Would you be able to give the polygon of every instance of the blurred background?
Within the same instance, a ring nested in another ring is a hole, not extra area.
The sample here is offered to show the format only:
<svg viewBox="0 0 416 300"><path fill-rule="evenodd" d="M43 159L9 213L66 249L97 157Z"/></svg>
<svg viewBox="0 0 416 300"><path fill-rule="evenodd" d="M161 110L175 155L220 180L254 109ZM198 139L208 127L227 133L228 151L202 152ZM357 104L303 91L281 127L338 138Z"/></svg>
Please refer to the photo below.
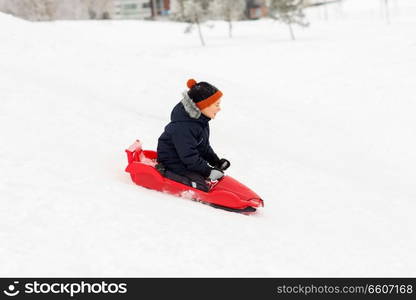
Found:
<svg viewBox="0 0 416 300"><path fill-rule="evenodd" d="M223 20L228 22L229 36L232 37L233 31L232 21L251 20L256 20L264 18L269 18L280 21L288 25L291 38L295 41L295 35L292 25L306 27L310 24L305 14L305 9L319 7L319 13L326 21L335 10L337 17L343 11L342 7L345 0L16 0L0 0L0 11L9 14L31 21L78 20L159 20L187 22L191 25L184 32L190 32L193 25L197 25L199 36L203 46L205 43L200 25L208 20ZM362 0L362 6L366 7L369 3L379 11L379 15L389 24L393 8L397 14L399 0Z"/></svg>
<svg viewBox="0 0 416 300"><path fill-rule="evenodd" d="M233 6L234 13L238 19L256 19L267 15L270 7L274 2L307 7L313 5L322 5L335 2L339 2L343 0L313 0L293 1L281 0L277 1L269 0L167 0L17 0L0 0L0 11L12 14L30 20L48 20L71 19L145 19L162 17L171 18L176 18L181 15L187 6L200 6L206 9L205 14L209 14L214 18L220 18L219 8L213 9L213 5ZM212 9L208 12L208 6Z"/></svg>

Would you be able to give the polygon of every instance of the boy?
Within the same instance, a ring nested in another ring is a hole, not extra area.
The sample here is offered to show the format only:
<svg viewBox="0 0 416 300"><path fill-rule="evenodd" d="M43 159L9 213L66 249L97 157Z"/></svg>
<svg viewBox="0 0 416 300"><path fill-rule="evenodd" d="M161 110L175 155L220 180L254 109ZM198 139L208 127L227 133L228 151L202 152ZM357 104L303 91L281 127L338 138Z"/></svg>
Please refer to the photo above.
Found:
<svg viewBox="0 0 416 300"><path fill-rule="evenodd" d="M183 93L183 99L174 108L171 114L171 122L166 126L164 131L159 138L157 150L158 156L158 163L157 168L165 177L207 192L210 191L206 179L213 181L221 179L224 175L223 171L227 169L230 165L229 161L225 159L220 159L212 149L209 142L209 121L215 118L217 113L221 110L220 106L221 102L222 92L212 85L206 82L201 82L197 83L194 79L190 79L187 83L189 90Z"/></svg>

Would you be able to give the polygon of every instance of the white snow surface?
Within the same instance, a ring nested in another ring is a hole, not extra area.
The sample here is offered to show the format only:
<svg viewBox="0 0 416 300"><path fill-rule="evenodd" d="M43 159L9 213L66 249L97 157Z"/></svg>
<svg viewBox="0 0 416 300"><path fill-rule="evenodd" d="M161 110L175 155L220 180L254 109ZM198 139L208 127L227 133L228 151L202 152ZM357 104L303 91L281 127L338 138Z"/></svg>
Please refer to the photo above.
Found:
<svg viewBox="0 0 416 300"><path fill-rule="evenodd" d="M234 39L228 39L227 23L213 21L203 28L208 47L201 47L196 31L184 35L185 24L162 21L69 21L32 23L0 14L0 238L0 276L205 277L416 276L415 198L416 142L415 96L416 76L416 3L412 0L391 0L390 25L385 21L378 0L351 0L329 7L327 20L321 7L307 11L312 26L305 29L295 27L296 41L291 41L287 26L268 20L235 23ZM211 143L219 156L229 159L232 165L227 173L250 187L264 199L266 206L255 215L248 216L215 209L200 203L149 190L135 185L124 171L127 161L124 150L138 138L146 149L155 149L158 137L169 120L171 109L179 100L189 78L212 83L224 92L222 112L211 123Z"/></svg>

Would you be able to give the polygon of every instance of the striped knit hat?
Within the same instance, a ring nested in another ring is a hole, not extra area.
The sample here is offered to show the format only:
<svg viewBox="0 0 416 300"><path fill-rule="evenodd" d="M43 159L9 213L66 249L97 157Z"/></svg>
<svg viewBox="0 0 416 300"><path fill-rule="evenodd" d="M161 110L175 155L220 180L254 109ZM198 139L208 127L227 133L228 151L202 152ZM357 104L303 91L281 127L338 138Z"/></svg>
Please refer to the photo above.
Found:
<svg viewBox="0 0 416 300"><path fill-rule="evenodd" d="M224 94L220 91L214 86L206 82L201 82L197 83L194 79L189 79L187 82L188 89L189 87L188 96L190 97L200 110L204 109L217 101Z"/></svg>

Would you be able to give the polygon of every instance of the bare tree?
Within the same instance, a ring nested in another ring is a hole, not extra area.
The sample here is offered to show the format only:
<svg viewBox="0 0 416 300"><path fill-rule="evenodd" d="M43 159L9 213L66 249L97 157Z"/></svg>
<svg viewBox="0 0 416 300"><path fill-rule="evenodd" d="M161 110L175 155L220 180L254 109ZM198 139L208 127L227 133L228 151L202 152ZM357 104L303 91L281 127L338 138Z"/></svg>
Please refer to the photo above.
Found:
<svg viewBox="0 0 416 300"><path fill-rule="evenodd" d="M204 22L204 18L206 14L206 13L202 5L202 2L197 0L188 0L185 4L185 11L184 9L185 14L189 19L191 23L191 27L194 23L197 27L198 31L201 42L202 45L205 46L205 42L203 36L201 28L201 23Z"/></svg>
<svg viewBox="0 0 416 300"><path fill-rule="evenodd" d="M201 27L201 24L205 22L208 18L209 14L209 5L212 0L177 0L177 4L175 12L173 15L173 19L180 21L189 23L189 25L186 29L184 33L191 32L194 26L196 26L198 31L199 37L202 45L205 46L205 43Z"/></svg>
<svg viewBox="0 0 416 300"><path fill-rule="evenodd" d="M172 6L171 20L172 19L178 21L186 21L185 18L185 2L188 0L176 0L171 4Z"/></svg>
<svg viewBox="0 0 416 300"><path fill-rule="evenodd" d="M233 21L241 19L243 17L246 7L246 0L226 0L228 1L220 0L213 0L210 4L210 11L213 17L222 19L228 22L229 28L229 37L232 38Z"/></svg>
<svg viewBox="0 0 416 300"><path fill-rule="evenodd" d="M33 21L37 21L54 20L57 7L57 3L53 0L21 0L17 1L13 0L3 1L3 8L6 12L22 18L24 18Z"/></svg>
<svg viewBox="0 0 416 300"><path fill-rule="evenodd" d="M88 16L89 14L90 19L108 19L110 15L111 6L113 5L113 1L111 0L85 0L84 2L86 3L88 11Z"/></svg>
<svg viewBox="0 0 416 300"><path fill-rule="evenodd" d="M390 15L389 4L389 0L380 0L380 3L381 11L388 25L389 23L390 25Z"/></svg>
<svg viewBox="0 0 416 300"><path fill-rule="evenodd" d="M304 27L308 26L310 24L306 20L305 15L303 11L303 0L270 0L269 11L270 17L274 19L282 22L288 25L290 33L292 40L295 40L295 37L293 29L292 24L295 24Z"/></svg>

